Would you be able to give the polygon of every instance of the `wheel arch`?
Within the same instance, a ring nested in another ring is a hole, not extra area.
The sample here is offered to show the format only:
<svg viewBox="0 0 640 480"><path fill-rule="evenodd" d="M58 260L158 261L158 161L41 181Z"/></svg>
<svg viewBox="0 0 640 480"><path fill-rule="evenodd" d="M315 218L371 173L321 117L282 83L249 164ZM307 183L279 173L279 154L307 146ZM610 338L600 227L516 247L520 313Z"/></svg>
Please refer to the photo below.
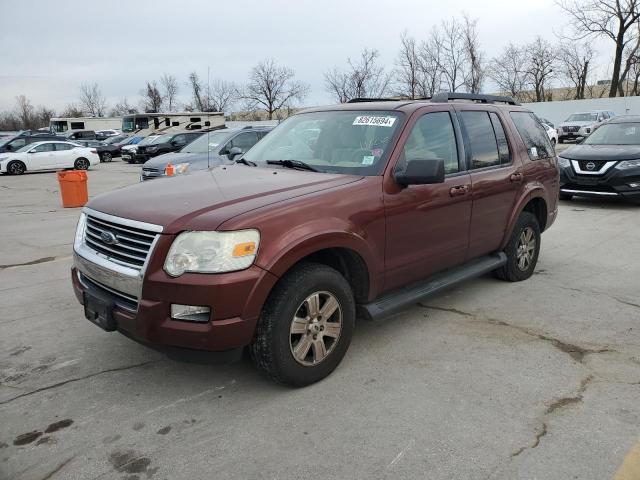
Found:
<svg viewBox="0 0 640 480"><path fill-rule="evenodd" d="M533 214L538 221L542 233L546 228L548 220L548 204L545 198L543 187L536 187L523 196L517 205L514 209L509 221L508 227L505 231L505 235L501 244L500 249L504 248L508 242L518 218L523 211L527 211Z"/></svg>

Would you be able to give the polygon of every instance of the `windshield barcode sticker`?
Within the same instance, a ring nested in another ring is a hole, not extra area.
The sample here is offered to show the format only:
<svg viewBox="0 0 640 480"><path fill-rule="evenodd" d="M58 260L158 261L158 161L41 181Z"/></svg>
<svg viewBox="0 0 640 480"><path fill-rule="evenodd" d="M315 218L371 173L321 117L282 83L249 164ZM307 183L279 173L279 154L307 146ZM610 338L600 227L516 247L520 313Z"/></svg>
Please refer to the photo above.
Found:
<svg viewBox="0 0 640 480"><path fill-rule="evenodd" d="M395 117L387 116L357 116L351 125L368 125L379 126L392 127L396 119Z"/></svg>

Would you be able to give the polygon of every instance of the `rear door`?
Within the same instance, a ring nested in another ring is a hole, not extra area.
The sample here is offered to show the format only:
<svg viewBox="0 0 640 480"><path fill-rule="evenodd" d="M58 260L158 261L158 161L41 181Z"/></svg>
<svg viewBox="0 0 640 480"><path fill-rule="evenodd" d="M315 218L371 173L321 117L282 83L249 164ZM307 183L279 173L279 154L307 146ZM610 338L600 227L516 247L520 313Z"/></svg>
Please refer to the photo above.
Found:
<svg viewBox="0 0 640 480"><path fill-rule="evenodd" d="M56 160L57 168L73 168L76 157L72 151L74 148L74 146L68 143L57 142L55 145L55 156Z"/></svg>
<svg viewBox="0 0 640 480"><path fill-rule="evenodd" d="M393 289L414 281L423 279L436 272L463 262L468 248L468 236L471 213L471 180L464 163L464 151L460 131L452 107L444 105L421 110L410 122L399 143L403 147L395 163L390 164L391 172L402 168L408 160L424 160L443 159L445 164L445 182L440 184L412 185L402 188L394 182L385 181L384 194L386 222L385 290Z"/></svg>
<svg viewBox="0 0 640 480"><path fill-rule="evenodd" d="M523 188L523 165L519 157L513 153L517 150L511 145L505 132L507 120L498 109L471 107L458 107L458 113L463 133L467 155L466 161L469 169L472 187L472 211L469 235L469 249L467 253L467 260L497 250L501 244L514 207L518 192Z"/></svg>

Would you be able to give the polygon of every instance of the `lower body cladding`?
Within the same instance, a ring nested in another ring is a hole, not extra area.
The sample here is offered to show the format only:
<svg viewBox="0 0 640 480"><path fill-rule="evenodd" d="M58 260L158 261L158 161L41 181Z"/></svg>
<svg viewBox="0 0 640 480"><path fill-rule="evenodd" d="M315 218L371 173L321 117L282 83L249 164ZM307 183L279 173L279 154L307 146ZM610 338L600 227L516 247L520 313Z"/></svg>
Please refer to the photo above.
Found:
<svg viewBox="0 0 640 480"><path fill-rule="evenodd" d="M621 170L612 167L602 174L575 174L574 167L570 166L561 168L560 183L560 193L561 197L580 196L596 198L617 198L640 199L640 168L632 168Z"/></svg>
<svg viewBox="0 0 640 480"><path fill-rule="evenodd" d="M110 272L87 261L76 253L72 270L72 279L74 292L80 303L84 305L86 317L106 330L116 330L137 341L159 347L175 347L211 351L227 351L246 346L251 342L263 302L278 278L255 265L243 271L220 274L185 274L178 278L169 277L162 270L149 272L142 281L139 298L115 288L119 283L109 281ZM197 307L195 313L191 307Z"/></svg>

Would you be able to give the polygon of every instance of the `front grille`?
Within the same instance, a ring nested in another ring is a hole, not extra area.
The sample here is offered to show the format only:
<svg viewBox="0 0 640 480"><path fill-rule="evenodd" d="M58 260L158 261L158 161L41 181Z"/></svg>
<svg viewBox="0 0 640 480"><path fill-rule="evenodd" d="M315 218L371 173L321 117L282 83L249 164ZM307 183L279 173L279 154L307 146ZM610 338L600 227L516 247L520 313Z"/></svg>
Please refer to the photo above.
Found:
<svg viewBox="0 0 640 480"><path fill-rule="evenodd" d="M578 126L563 126L563 131L565 132L569 132L574 133L579 131L580 127Z"/></svg>
<svg viewBox="0 0 640 480"><path fill-rule="evenodd" d="M122 225L89 215L87 215L84 241L87 246L113 262L134 269L141 270L144 265L152 245L156 237L156 233L134 227ZM115 238L115 242L111 241Z"/></svg>
<svg viewBox="0 0 640 480"><path fill-rule="evenodd" d="M93 288L112 297L114 302L118 307L135 312L138 308L138 301L136 297L130 295L107 286L91 279L78 271L78 278L85 288Z"/></svg>
<svg viewBox="0 0 640 480"><path fill-rule="evenodd" d="M142 179L145 180L156 178L163 176L164 171L160 169L148 167L143 167L142 170Z"/></svg>
<svg viewBox="0 0 640 480"><path fill-rule="evenodd" d="M594 172L599 172L607 162L605 161L580 160L578 160L578 164L579 164L581 170L585 171ZM588 165L592 167L590 169Z"/></svg>

